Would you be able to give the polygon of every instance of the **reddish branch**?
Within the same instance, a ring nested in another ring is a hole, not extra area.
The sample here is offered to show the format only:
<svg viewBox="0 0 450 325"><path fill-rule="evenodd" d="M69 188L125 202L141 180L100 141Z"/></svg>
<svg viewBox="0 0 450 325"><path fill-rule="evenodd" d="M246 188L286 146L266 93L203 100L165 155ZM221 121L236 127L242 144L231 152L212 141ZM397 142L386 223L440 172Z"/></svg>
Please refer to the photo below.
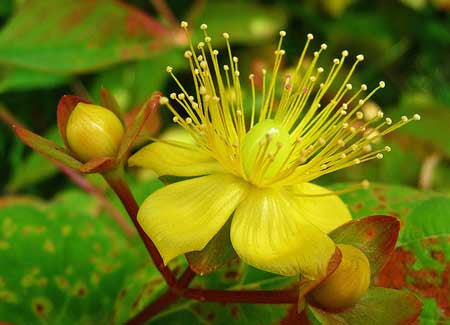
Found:
<svg viewBox="0 0 450 325"><path fill-rule="evenodd" d="M122 170L121 170L114 174L104 175L106 180L119 198L127 211L132 221L147 249L156 267L162 275L169 287L174 287L177 281L171 270L165 265L159 252L154 244L144 231L137 220L137 215L139 207L132 194L127 184L124 179Z"/></svg>

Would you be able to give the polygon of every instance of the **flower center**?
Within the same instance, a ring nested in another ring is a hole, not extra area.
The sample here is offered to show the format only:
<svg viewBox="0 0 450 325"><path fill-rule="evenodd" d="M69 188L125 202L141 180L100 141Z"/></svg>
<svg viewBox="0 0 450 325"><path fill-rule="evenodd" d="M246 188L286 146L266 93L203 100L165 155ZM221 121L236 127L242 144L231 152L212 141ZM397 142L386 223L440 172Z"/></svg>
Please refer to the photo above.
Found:
<svg viewBox="0 0 450 325"><path fill-rule="evenodd" d="M261 181L269 179L275 176L281 170L287 159L289 154L289 135L287 131L282 128L280 124L273 120L268 119L256 124L246 135L241 150L241 157L244 171L246 176L249 181L256 185L260 185Z"/></svg>

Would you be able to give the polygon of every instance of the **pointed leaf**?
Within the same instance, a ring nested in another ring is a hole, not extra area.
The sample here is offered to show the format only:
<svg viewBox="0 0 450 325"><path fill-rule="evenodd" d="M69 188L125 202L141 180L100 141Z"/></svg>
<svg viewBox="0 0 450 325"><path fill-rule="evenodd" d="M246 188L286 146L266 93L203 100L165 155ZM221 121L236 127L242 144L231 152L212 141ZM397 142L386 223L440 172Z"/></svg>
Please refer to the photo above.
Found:
<svg viewBox="0 0 450 325"><path fill-rule="evenodd" d="M145 123L152 113L159 105L159 100L161 96L160 92L155 92L151 98L142 106L141 111L137 115L133 122L128 127L124 136L118 152L117 159L119 162L127 158L130 151L138 138L139 134Z"/></svg>
<svg viewBox="0 0 450 325"><path fill-rule="evenodd" d="M51 160L65 165L72 168L77 169L81 167L83 164L71 156L67 153L66 149L57 145L53 142L46 139L32 132L20 127L16 126L14 128L17 135L23 142L34 150L40 153L45 156Z"/></svg>
<svg viewBox="0 0 450 325"><path fill-rule="evenodd" d="M330 233L330 237L338 244L345 244L352 245L360 249L367 257L369 261L372 277L377 274L386 263L390 257L395 247L400 229L400 223L396 218L388 216L372 216L361 219L353 220L341 226Z"/></svg>
<svg viewBox="0 0 450 325"><path fill-rule="evenodd" d="M221 267L231 259L237 256L232 246L230 238L230 234L231 218L230 219L206 246L203 250L191 252L185 255L192 270L198 274L203 275L213 272Z"/></svg>
<svg viewBox="0 0 450 325"><path fill-rule="evenodd" d="M316 317L320 318L323 324L369 325L391 325L410 324L417 319L422 308L422 304L413 294L403 291L384 288L370 288L355 306L345 311L338 313L328 313L322 310L310 306Z"/></svg>
<svg viewBox="0 0 450 325"><path fill-rule="evenodd" d="M102 106L109 109L110 110L118 117L123 121L122 116L120 109L120 107L117 101L111 92L107 89L103 87L101 87L100 92L100 100L101 106Z"/></svg>
<svg viewBox="0 0 450 325"><path fill-rule="evenodd" d="M95 158L90 160L81 166L79 170L84 173L94 173L103 172L109 170L114 167L114 166L116 162L115 158L111 157L98 157L100 158Z"/></svg>
<svg viewBox="0 0 450 325"><path fill-rule="evenodd" d="M89 103L88 101L80 97L69 95L63 95L60 100L57 107L57 123L60 134L63 141L67 148L69 147L66 137L66 126L70 115L74 109L76 105L80 102L85 103Z"/></svg>

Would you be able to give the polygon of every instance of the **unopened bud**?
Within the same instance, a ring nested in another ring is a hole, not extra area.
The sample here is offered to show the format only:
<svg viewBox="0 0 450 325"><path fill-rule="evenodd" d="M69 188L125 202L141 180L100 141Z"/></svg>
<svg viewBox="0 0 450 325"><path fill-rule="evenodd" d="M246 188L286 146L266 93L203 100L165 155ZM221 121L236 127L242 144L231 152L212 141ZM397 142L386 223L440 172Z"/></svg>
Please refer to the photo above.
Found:
<svg viewBox="0 0 450 325"><path fill-rule="evenodd" d="M315 303L325 308L331 310L341 310L352 306L362 297L369 287L371 275L369 261L362 251L353 246L341 244L338 246L342 254L342 260L336 271L332 274L310 293Z"/></svg>
<svg viewBox="0 0 450 325"><path fill-rule="evenodd" d="M67 123L66 130L67 141L71 150L81 161L86 162L94 158L105 157L113 157L115 156L124 133L124 129L122 124L118 117L111 111L103 107L97 105L82 103L78 103L72 112Z"/></svg>

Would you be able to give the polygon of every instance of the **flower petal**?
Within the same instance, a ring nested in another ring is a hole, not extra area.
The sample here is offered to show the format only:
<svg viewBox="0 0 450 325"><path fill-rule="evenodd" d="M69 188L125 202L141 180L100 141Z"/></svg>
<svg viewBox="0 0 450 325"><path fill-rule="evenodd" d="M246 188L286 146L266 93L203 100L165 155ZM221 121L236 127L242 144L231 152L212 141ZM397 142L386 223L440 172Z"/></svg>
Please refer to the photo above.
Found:
<svg viewBox="0 0 450 325"><path fill-rule="evenodd" d="M302 212L305 211L305 218L314 225L318 227L322 232L328 233L333 230L352 219L351 215L347 207L340 198L336 195L331 194L331 191L323 187L310 183L303 183L293 186L294 192L298 194L296 200ZM331 195L321 196L303 196L300 194L307 195L316 195L329 194Z"/></svg>
<svg viewBox="0 0 450 325"><path fill-rule="evenodd" d="M231 229L231 241L237 253L245 262L263 270L289 276L301 273L312 280L321 277L326 273L328 264L335 251L335 246L331 239L308 220L313 219L314 215L307 215L314 212L308 210L304 211L299 207L293 194L284 189L262 189L252 188L245 200L240 204L233 217Z"/></svg>
<svg viewBox="0 0 450 325"><path fill-rule="evenodd" d="M141 206L138 215L138 220L145 232L154 242L161 254L166 265L173 258L184 253L203 249L215 234L220 230L244 196L246 187L242 180L227 174L217 174L190 179L169 185L155 192L147 198Z"/></svg>
<svg viewBox="0 0 450 325"><path fill-rule="evenodd" d="M168 175L189 177L203 175L223 171L219 163L214 159L205 151L194 145L185 143L165 142L159 141L148 145L141 149L128 160L129 166L136 166L148 168L156 172L159 176Z"/></svg>

